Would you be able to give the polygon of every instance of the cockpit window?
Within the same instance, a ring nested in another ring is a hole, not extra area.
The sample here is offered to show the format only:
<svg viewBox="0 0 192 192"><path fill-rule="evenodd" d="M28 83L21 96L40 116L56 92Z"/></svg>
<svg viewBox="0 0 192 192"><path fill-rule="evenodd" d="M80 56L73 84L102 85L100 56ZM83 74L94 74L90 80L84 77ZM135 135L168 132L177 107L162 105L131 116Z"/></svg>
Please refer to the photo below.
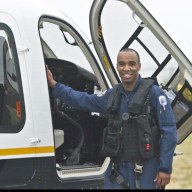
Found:
<svg viewBox="0 0 192 192"><path fill-rule="evenodd" d="M24 120L24 108L23 95L21 89L20 73L19 72L17 54L14 41L13 36L10 30L6 25L2 24L0 24L0 132L13 132L13 133L17 132L21 129L21 125Z"/></svg>

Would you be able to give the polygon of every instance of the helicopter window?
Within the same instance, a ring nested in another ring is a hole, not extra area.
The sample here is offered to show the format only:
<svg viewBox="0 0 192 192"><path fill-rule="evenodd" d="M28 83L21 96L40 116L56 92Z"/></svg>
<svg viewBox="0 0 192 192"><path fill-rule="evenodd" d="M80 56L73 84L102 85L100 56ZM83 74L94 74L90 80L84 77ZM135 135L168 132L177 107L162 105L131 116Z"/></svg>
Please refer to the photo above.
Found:
<svg viewBox="0 0 192 192"><path fill-rule="evenodd" d="M50 22L43 22L42 21L40 30L41 38L43 42L43 49L45 54L45 58L56 58L56 57L60 59L68 60L74 63L78 63L80 66L85 68L92 72L94 72L93 71L84 55L81 50L78 46L76 40L62 27L56 24L54 24ZM54 55L50 55L51 50ZM52 34L56 34L54 36L54 38ZM45 42L47 46L46 48L45 46Z"/></svg>
<svg viewBox="0 0 192 192"><path fill-rule="evenodd" d="M175 87L175 92L177 93L175 97L172 102L172 105L174 112L177 123L179 125L178 127L184 122L186 118L187 118L191 115L192 103L192 89L188 82L186 81L182 82L180 82L178 83L176 89Z"/></svg>
<svg viewBox="0 0 192 192"><path fill-rule="evenodd" d="M146 26L138 16L137 21L135 21L136 13L133 18L133 12L131 9L127 9L127 4L119 1L111 1L107 2L103 9L102 14L101 20L103 36L103 44L105 43L108 52L110 56L115 69L116 61L116 56L119 51L124 48L129 47L137 50L140 55L141 61L141 65L142 71L141 69L140 73L142 77L151 77L156 78L158 83L161 84L167 85L169 80L174 74L178 67L178 63L176 61L166 49L160 41L150 30L147 25ZM114 10L111 10L111 6L118 7ZM113 18L113 22L109 21ZM113 33L111 32L116 31Z"/></svg>
<svg viewBox="0 0 192 192"><path fill-rule="evenodd" d="M23 122L24 114L24 110L22 106L24 106L22 98L21 90L20 86L21 86L20 78L20 74L18 70L18 62L16 54L16 50L15 45L13 40L13 36L9 28L5 25L1 24L0 27L0 82L0 99L1 97L0 106L0 132L17 132L22 128L21 123Z"/></svg>

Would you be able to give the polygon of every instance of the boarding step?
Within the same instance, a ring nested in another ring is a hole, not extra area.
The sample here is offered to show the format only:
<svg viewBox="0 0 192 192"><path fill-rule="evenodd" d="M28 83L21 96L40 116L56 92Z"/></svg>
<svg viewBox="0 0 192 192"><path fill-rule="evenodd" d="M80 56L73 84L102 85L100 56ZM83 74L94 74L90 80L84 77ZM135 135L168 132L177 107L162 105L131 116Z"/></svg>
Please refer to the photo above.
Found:
<svg viewBox="0 0 192 192"><path fill-rule="evenodd" d="M67 173L77 172L86 171L84 170L89 171L96 171L100 170L101 166L101 165L90 163L86 163L82 165L69 165L57 164L57 170L60 171Z"/></svg>

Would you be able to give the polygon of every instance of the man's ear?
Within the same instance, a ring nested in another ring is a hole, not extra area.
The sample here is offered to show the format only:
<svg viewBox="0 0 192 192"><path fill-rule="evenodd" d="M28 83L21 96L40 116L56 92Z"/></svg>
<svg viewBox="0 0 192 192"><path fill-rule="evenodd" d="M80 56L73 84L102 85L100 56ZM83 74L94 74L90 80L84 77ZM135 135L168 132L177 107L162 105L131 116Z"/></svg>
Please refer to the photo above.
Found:
<svg viewBox="0 0 192 192"><path fill-rule="evenodd" d="M141 68L141 63L139 63L140 70L139 68L140 71Z"/></svg>

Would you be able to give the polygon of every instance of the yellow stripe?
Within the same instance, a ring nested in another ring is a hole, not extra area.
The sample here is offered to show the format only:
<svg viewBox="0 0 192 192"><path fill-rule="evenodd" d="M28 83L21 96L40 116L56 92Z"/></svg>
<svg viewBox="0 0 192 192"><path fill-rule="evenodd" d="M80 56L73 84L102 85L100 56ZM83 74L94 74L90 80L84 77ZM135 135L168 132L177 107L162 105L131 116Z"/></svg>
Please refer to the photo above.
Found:
<svg viewBox="0 0 192 192"><path fill-rule="evenodd" d="M38 147L22 148L16 148L0 149L0 156L13 155L19 155L30 154L45 153L50 153L54 152L54 146L45 146L43 147Z"/></svg>
<svg viewBox="0 0 192 192"><path fill-rule="evenodd" d="M101 56L103 57L103 60L105 64L107 70L111 69L110 68L110 65L106 56L106 55Z"/></svg>
<svg viewBox="0 0 192 192"><path fill-rule="evenodd" d="M102 26L99 26L98 29L98 38L101 43L102 35Z"/></svg>

